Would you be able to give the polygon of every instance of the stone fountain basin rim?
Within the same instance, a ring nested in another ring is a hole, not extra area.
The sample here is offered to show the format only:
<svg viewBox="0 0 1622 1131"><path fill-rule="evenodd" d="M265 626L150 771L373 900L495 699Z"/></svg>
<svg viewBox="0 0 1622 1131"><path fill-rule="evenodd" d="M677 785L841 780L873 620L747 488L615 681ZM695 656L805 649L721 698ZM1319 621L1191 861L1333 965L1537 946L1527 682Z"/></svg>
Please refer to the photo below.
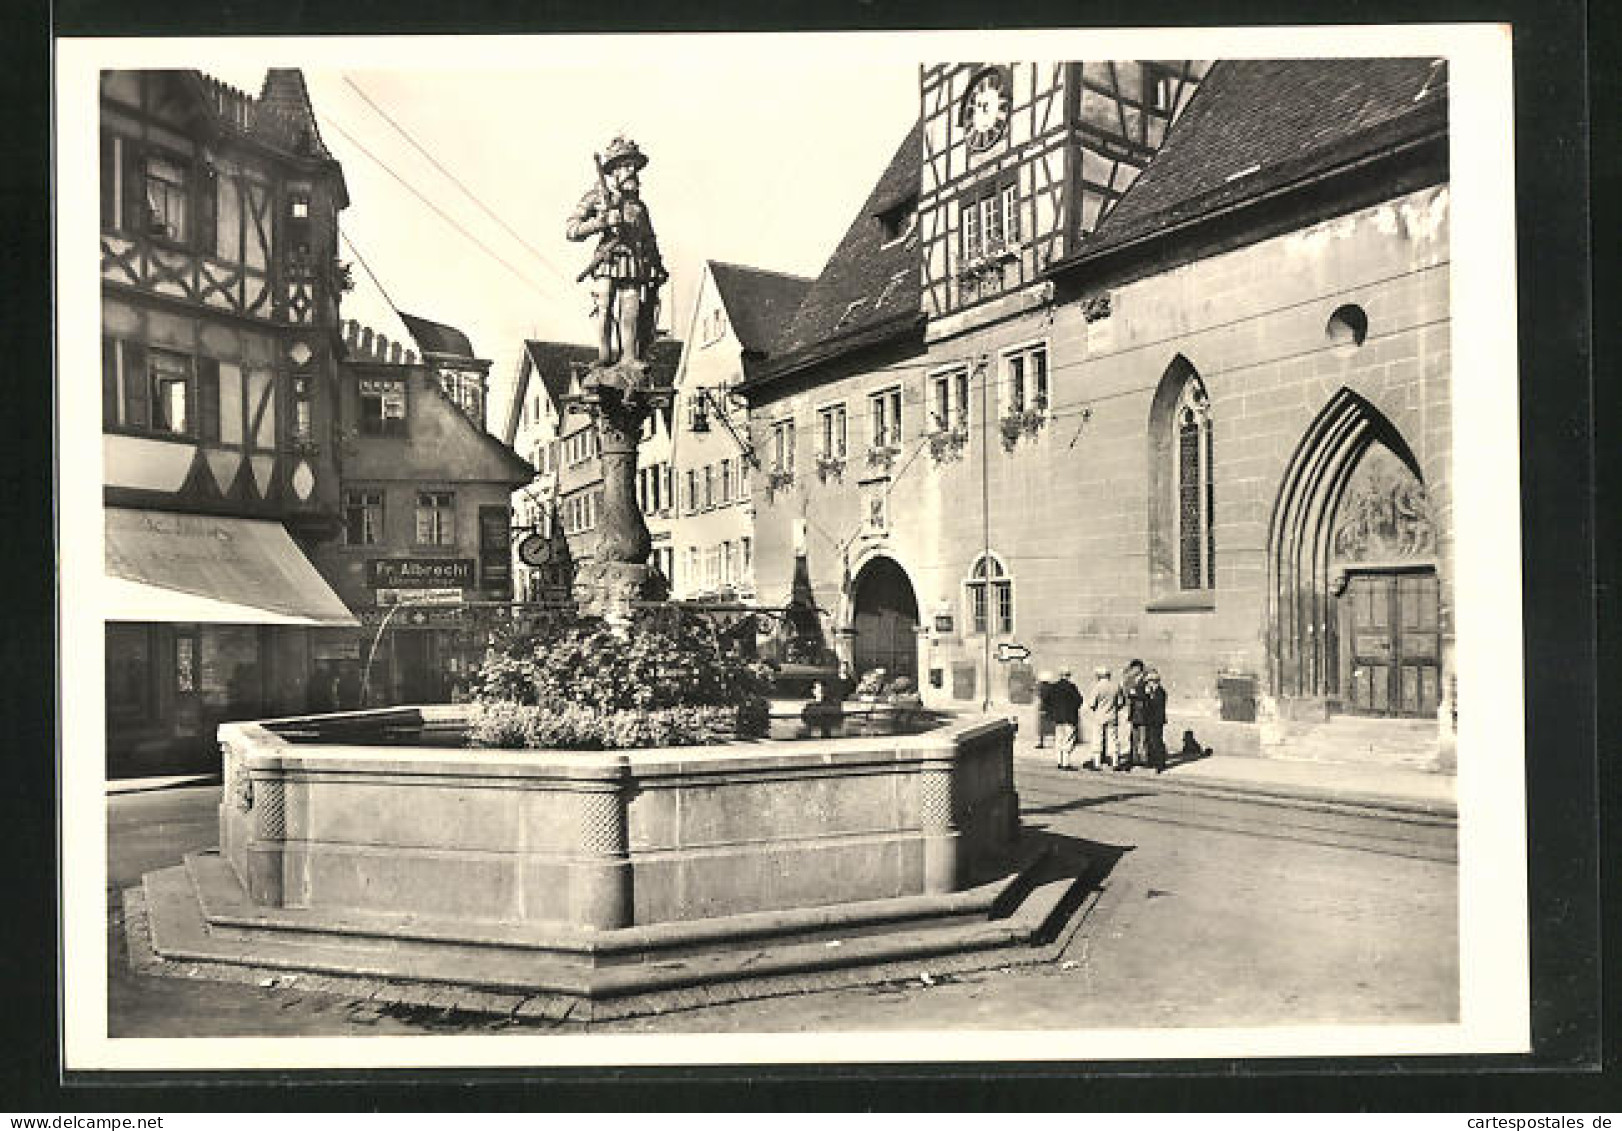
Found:
<svg viewBox="0 0 1622 1131"><path fill-rule="evenodd" d="M219 726L219 739L242 753L249 770L299 769L303 768L377 770L390 765L415 774L441 772L494 778L639 776L779 767L845 766L953 760L961 743L1010 725L1003 717L983 716L919 734L777 741L761 739L737 740L720 745L606 750L521 749L376 746L347 743L340 736L331 742L290 742L274 728L296 721L316 721L319 716L306 719L224 723Z"/></svg>

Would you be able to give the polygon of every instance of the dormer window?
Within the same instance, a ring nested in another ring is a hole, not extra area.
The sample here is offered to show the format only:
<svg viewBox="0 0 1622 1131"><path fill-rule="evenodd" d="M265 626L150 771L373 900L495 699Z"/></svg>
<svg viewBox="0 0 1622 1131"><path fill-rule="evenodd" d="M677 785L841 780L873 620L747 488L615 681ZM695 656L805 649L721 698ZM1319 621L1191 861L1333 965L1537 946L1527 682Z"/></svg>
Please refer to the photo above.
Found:
<svg viewBox="0 0 1622 1131"><path fill-rule="evenodd" d="M910 234L917 221L917 198L914 194L877 214L883 242L887 244L895 242Z"/></svg>

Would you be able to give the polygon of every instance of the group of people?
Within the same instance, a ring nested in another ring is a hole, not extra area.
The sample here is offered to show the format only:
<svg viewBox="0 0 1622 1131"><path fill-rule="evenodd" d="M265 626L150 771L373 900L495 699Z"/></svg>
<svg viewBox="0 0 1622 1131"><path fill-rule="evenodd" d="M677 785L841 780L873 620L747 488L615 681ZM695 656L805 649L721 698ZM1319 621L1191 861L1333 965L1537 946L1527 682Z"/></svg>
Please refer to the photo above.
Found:
<svg viewBox="0 0 1622 1131"><path fill-rule="evenodd" d="M1158 671L1136 658L1129 662L1117 683L1107 665L1094 668L1095 680L1085 694L1072 682L1070 668L1062 669L1057 680L1043 682L1042 708L1054 724L1058 769L1077 770L1073 760L1080 735L1081 716L1084 709L1092 726L1091 755L1081 767L1092 771L1107 768L1125 772L1138 765L1153 768L1157 774L1164 771L1167 757L1164 735L1167 696ZM1128 730L1123 743L1121 727L1123 713Z"/></svg>

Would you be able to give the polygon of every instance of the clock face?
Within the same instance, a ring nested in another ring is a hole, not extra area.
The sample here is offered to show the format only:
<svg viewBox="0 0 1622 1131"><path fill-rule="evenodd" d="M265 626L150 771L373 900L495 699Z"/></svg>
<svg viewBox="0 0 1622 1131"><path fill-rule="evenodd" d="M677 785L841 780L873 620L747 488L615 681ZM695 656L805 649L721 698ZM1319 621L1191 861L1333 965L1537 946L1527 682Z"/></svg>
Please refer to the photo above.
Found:
<svg viewBox="0 0 1622 1131"><path fill-rule="evenodd" d="M985 150L1001 139L1006 131L1009 113L1009 100L1004 72L993 69L983 72L976 78L965 96L962 104L961 121L966 130L968 147L973 153Z"/></svg>

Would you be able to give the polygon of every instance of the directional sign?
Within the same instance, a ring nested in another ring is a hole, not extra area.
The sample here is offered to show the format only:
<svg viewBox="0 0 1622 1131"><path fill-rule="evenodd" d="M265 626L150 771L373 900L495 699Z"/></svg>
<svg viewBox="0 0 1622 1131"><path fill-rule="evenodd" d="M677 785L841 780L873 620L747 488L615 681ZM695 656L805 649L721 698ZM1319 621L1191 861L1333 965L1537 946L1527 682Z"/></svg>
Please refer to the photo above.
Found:
<svg viewBox="0 0 1622 1131"><path fill-rule="evenodd" d="M1015 643L998 643L996 653L996 659L1003 663L1028 660L1032 651L1026 645Z"/></svg>

